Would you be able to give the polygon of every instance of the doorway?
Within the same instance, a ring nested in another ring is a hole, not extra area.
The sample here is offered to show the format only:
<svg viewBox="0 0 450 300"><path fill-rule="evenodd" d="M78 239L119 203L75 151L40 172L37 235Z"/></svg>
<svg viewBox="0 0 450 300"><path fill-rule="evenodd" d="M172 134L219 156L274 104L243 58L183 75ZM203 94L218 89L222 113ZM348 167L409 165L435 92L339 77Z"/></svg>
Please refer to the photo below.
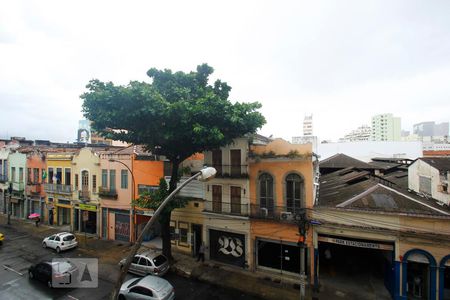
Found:
<svg viewBox="0 0 450 300"><path fill-rule="evenodd" d="M203 242L202 237L202 225L196 224L192 224L192 231L193 235L192 246L192 253L194 257L197 256L200 246L202 243Z"/></svg>

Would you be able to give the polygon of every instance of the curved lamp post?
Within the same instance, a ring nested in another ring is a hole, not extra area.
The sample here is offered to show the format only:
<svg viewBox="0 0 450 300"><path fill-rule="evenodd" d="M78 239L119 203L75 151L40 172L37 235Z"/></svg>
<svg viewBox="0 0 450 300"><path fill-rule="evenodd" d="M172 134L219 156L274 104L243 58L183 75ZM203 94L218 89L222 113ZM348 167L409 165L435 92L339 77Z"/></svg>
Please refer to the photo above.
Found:
<svg viewBox="0 0 450 300"><path fill-rule="evenodd" d="M196 178L201 181L206 181L213 178L216 174L216 170L212 167L208 167L203 169L189 178L179 186L170 194L167 196L155 212L142 231L128 256L124 265L122 269L118 280L116 283L113 291L111 297L112 300L116 300L118 296L120 288L131 264L132 259L136 254L141 245L144 236L147 232L154 224L157 220L162 211L167 204L180 190L190 182Z"/></svg>
<svg viewBox="0 0 450 300"><path fill-rule="evenodd" d="M109 159L109 162L116 162L121 164L127 168L131 175L132 180L131 195L131 208L132 228L131 232L132 236L131 238L131 242L133 242L135 238L135 209L134 200L133 202L135 195L134 190L135 186L135 182L134 175L132 171L124 162L117 160L113 159Z"/></svg>

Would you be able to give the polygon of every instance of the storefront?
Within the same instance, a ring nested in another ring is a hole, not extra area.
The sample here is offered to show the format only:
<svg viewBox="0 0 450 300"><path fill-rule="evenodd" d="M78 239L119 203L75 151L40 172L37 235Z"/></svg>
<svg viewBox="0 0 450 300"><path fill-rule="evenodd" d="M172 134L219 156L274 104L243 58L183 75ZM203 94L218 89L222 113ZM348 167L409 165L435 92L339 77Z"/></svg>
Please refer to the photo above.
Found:
<svg viewBox="0 0 450 300"><path fill-rule="evenodd" d="M396 275L396 269L394 259L394 243L389 241L371 240L360 239L344 236L338 236L318 234L318 250L316 253L316 262L317 260L316 272L320 270L319 276L321 281L325 282L337 276L340 280L349 284L357 286L363 284L363 282L369 282L378 288L379 295L389 296L394 297L395 291ZM379 289L384 286L386 289Z"/></svg>
<svg viewBox="0 0 450 300"><path fill-rule="evenodd" d="M210 259L218 261L224 263L241 267L243 268L246 267L246 237L244 234L240 234L236 233L209 229L209 253Z"/></svg>
<svg viewBox="0 0 450 300"><path fill-rule="evenodd" d="M257 258L256 259L258 269L267 269L283 273L287 273L300 274L300 247L295 243L283 241L275 241L256 237L255 246ZM308 260L309 255L307 247L305 250L305 266L307 266L306 270L309 270Z"/></svg>
<svg viewBox="0 0 450 300"><path fill-rule="evenodd" d="M98 231L97 230L97 209L98 211L97 205L89 204L79 204L75 206L74 221L75 219L74 230L76 231L96 235Z"/></svg>
<svg viewBox="0 0 450 300"><path fill-rule="evenodd" d="M143 232L144 228L153 215L153 210L136 210L135 220L136 222L136 239ZM152 228L144 235L143 240L144 241L149 241L153 239L154 237L159 236L161 232L161 228L159 222L156 222Z"/></svg>
<svg viewBox="0 0 450 300"><path fill-rule="evenodd" d="M11 202L11 215L17 218L25 218L24 201L22 197L16 196L13 195L10 200Z"/></svg>
<svg viewBox="0 0 450 300"><path fill-rule="evenodd" d="M56 210L56 225L60 226L64 226L72 224L71 223L71 212L72 208L71 201L67 199L58 199L58 201L55 208Z"/></svg>

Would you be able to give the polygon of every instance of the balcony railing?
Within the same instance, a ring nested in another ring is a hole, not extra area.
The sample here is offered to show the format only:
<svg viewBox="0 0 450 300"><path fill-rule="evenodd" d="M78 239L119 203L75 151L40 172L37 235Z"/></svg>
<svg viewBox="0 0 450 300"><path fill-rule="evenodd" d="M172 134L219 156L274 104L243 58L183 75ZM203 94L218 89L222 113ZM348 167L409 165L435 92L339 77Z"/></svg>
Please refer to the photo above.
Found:
<svg viewBox="0 0 450 300"><path fill-rule="evenodd" d="M79 200L82 201L90 201L91 195L90 196L90 191L88 190L80 190L79 193Z"/></svg>
<svg viewBox="0 0 450 300"><path fill-rule="evenodd" d="M268 219L287 222L296 222L296 218L304 209L297 207L275 206L263 206L254 204L250 204L250 217L258 219Z"/></svg>
<svg viewBox="0 0 450 300"><path fill-rule="evenodd" d="M217 173L216 173L215 177L220 178L248 178L247 167L247 165L214 165L213 163L212 167L216 168Z"/></svg>
<svg viewBox="0 0 450 300"><path fill-rule="evenodd" d="M0 183L6 183L8 180L8 176L4 174L0 174Z"/></svg>
<svg viewBox="0 0 450 300"><path fill-rule="evenodd" d="M205 201L205 206L204 210L208 212L233 215L246 216L250 215L249 214L249 208L248 204L235 203L223 202L209 201Z"/></svg>
<svg viewBox="0 0 450 300"><path fill-rule="evenodd" d="M50 193L58 193L67 194L71 194L73 190L71 185L55 184L44 184L44 188L45 192Z"/></svg>
<svg viewBox="0 0 450 300"><path fill-rule="evenodd" d="M25 186L23 182L13 182L12 185L13 191L17 191L22 192L24 191L24 188Z"/></svg>
<svg viewBox="0 0 450 300"><path fill-rule="evenodd" d="M40 183L28 183L26 189L27 194L40 194L42 190L42 187Z"/></svg>
<svg viewBox="0 0 450 300"><path fill-rule="evenodd" d="M113 199L117 199L118 196L117 191L116 189L112 189L107 187L99 187L98 189L98 193L100 197L105 198Z"/></svg>

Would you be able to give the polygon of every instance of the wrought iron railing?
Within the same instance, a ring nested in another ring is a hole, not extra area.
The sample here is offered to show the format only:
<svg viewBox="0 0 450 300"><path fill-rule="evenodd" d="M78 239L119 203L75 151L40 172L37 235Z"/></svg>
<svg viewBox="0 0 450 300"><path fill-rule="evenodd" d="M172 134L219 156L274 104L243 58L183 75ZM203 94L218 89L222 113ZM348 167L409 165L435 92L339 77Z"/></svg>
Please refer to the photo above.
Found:
<svg viewBox="0 0 450 300"><path fill-rule="evenodd" d="M91 195L89 190L79 190L79 200L82 201L90 201Z"/></svg>
<svg viewBox="0 0 450 300"><path fill-rule="evenodd" d="M0 183L6 183L8 180L8 176L5 174L0 174Z"/></svg>
<svg viewBox="0 0 450 300"><path fill-rule="evenodd" d="M217 165L213 164L212 166L216 169L217 173L216 173L215 177L222 178L248 178L248 176L247 165Z"/></svg>
<svg viewBox="0 0 450 300"><path fill-rule="evenodd" d="M13 191L17 191L21 192L24 191L25 184L23 183L25 182L14 182L13 181L12 186Z"/></svg>
<svg viewBox="0 0 450 300"><path fill-rule="evenodd" d="M305 210L299 207L276 206L270 205L266 205L250 204L250 217L258 219L270 219L280 221L291 222L295 222L297 217L300 213Z"/></svg>
<svg viewBox="0 0 450 300"><path fill-rule="evenodd" d="M249 204L234 203L215 201L205 201L204 211L211 212L223 214L229 214L233 215L248 216L249 214Z"/></svg>
<svg viewBox="0 0 450 300"><path fill-rule="evenodd" d="M26 189L27 194L40 194L42 190L42 187L40 183L28 183Z"/></svg>
<svg viewBox="0 0 450 300"><path fill-rule="evenodd" d="M73 190L71 185L55 184L47 183L45 184L44 185L44 191L48 193L54 193L71 194Z"/></svg>
<svg viewBox="0 0 450 300"><path fill-rule="evenodd" d="M117 191L116 189L112 189L107 187L99 187L98 190L98 195L103 198L117 199L118 196Z"/></svg>

